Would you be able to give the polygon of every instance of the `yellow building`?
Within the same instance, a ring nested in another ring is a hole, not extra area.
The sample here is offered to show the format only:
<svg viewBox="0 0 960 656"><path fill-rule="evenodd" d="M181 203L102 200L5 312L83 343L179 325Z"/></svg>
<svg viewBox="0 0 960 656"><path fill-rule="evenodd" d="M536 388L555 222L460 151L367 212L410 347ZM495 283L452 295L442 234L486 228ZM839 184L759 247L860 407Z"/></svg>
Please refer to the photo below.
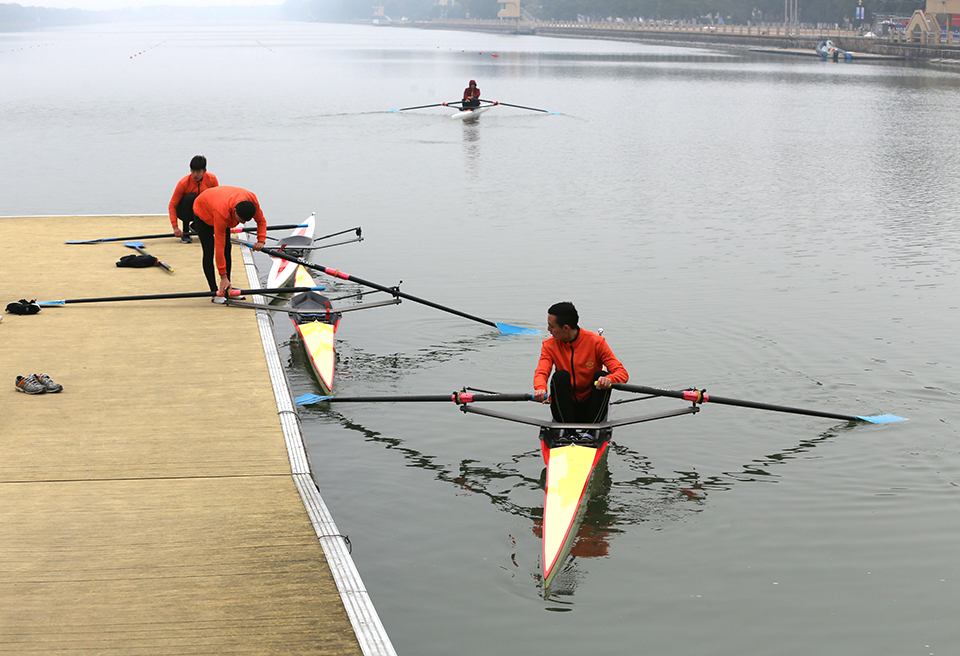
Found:
<svg viewBox="0 0 960 656"><path fill-rule="evenodd" d="M520 0L498 0L498 3L501 7L498 13L498 18L520 18ZM954 0L959 3L960 3L960 0Z"/></svg>
<svg viewBox="0 0 960 656"><path fill-rule="evenodd" d="M952 42L956 39L952 36L960 31L960 0L927 0L925 10L916 10L907 25L905 31L906 41L924 43L939 43L941 38L945 34L946 42Z"/></svg>

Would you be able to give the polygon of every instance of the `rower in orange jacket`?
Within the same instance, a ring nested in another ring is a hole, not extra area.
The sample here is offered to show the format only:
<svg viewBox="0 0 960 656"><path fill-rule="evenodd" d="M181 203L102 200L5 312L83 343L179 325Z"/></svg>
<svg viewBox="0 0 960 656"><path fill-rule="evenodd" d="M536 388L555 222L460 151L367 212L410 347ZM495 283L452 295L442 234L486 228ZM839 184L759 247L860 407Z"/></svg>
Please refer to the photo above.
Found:
<svg viewBox="0 0 960 656"><path fill-rule="evenodd" d="M192 210L193 202L199 194L205 190L219 185L217 177L206 171L207 160L203 155L196 155L190 161L190 174L181 179L176 186L168 206L169 217L176 237L180 238L182 243L192 243L190 236L190 225L196 218ZM184 225L182 231L178 226L178 217Z"/></svg>
<svg viewBox="0 0 960 656"><path fill-rule="evenodd" d="M548 308L547 327L551 337L543 341L539 361L534 378L534 399L543 403L547 397L548 381L552 370L556 370L549 382L551 411L554 421L562 423L599 423L605 419L612 383L627 383L630 375L601 336L578 326L579 314L572 303L560 302Z"/></svg>
<svg viewBox="0 0 960 656"><path fill-rule="evenodd" d="M257 198L253 193L238 187L218 186L203 191L194 202L193 210L199 221L195 221L195 228L203 249L203 269L211 291L218 291L225 296L231 288L230 276L231 268L231 245L229 229L254 218L257 225L257 242L252 248L258 252L264 247L266 235L266 222ZM214 261L220 278L218 285L214 272Z"/></svg>

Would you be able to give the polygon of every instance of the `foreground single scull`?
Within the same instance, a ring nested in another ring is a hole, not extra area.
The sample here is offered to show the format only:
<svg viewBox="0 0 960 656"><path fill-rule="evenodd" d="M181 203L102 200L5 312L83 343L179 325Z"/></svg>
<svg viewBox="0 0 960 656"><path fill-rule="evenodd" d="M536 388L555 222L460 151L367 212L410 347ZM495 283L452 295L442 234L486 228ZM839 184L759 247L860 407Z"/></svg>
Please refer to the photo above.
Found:
<svg viewBox="0 0 960 656"><path fill-rule="evenodd" d="M601 470L606 458L614 427L650 421L698 412L700 407L695 405L647 415L592 424L565 424L522 417L462 404L461 411L539 426L541 448L546 468L546 480L542 529L542 572L543 590L545 597L557 573L569 554L583 517L597 471Z"/></svg>
<svg viewBox="0 0 960 656"><path fill-rule="evenodd" d="M393 297L388 300L370 303L349 305L335 308L331 305L331 299L319 293L325 287L317 286L312 276L304 266L297 265L293 274L293 288L284 288L299 291L290 301L289 306L280 307L227 299L226 304L230 306L242 307L288 313L300 338L312 372L319 384L324 394L329 394L333 386L336 360L335 351L335 336L343 313L363 309L399 304L401 299Z"/></svg>
<svg viewBox="0 0 960 656"><path fill-rule="evenodd" d="M296 399L297 406L321 402L455 402L463 413L477 414L540 427L541 449L546 467L546 479L542 528L542 580L544 597L548 596L550 587L570 552L581 523L594 482L607 457L614 428L699 412L702 404L708 402L773 411L876 424L904 421L904 418L893 415L850 415L711 396L703 390L672 390L634 385L614 384L613 389L645 395L634 400L643 400L658 397L673 397L692 403L683 407L641 416L585 424L561 423L504 413L473 405L482 401L534 401L532 394L469 393L467 389L447 395L340 397L304 395Z"/></svg>
<svg viewBox="0 0 960 656"><path fill-rule="evenodd" d="M335 334L340 322L341 314L332 309L329 298L314 291L299 293L291 299L290 307L299 312L289 314L303 344L312 371L320 385L323 392L328 394L332 390L335 366ZM304 267L296 265L296 279L300 281L312 278Z"/></svg>

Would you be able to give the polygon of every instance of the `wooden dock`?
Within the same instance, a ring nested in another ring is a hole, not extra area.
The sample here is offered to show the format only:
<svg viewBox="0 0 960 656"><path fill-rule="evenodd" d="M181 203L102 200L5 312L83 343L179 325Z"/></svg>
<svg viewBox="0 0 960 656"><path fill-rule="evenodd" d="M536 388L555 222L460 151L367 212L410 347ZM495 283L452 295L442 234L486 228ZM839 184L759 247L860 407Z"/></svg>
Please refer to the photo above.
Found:
<svg viewBox="0 0 960 656"><path fill-rule="evenodd" d="M26 317L4 313L0 328L0 381L5 385L0 420L0 653L77 654L396 654L314 482L268 315L214 304L205 298L175 300L69 304ZM122 295L205 291L198 240L187 246L172 238L144 241L146 249L176 270L117 268L114 262L134 251L119 242L65 246L64 240L163 233L171 227L165 216L0 218L5 237L0 248L0 307L22 298L44 301ZM15 376L44 372L65 387L61 394L28 395L15 391ZM260 287L248 249L234 248L233 282L246 288Z"/></svg>

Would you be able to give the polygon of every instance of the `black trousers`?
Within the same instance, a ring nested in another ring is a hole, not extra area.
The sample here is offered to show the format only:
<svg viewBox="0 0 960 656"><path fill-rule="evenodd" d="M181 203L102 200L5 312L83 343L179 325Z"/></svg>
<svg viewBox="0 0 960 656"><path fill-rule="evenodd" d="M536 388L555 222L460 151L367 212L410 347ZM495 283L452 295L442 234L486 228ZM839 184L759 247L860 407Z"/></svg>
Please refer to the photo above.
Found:
<svg viewBox="0 0 960 656"><path fill-rule="evenodd" d="M470 108L479 107L481 103L479 99L473 99L467 100L462 101L462 108Z"/></svg>
<svg viewBox="0 0 960 656"><path fill-rule="evenodd" d="M551 379L550 384L551 411L554 421L561 423L599 423L606 419L611 389L601 390L594 386L586 401L579 403L574 400L571 377L570 373L566 371L556 371ZM595 373L593 382L608 373L602 370Z"/></svg>
<svg viewBox="0 0 960 656"><path fill-rule="evenodd" d="M185 236L189 236L191 229L191 224L196 218L193 212L193 204L198 194L189 193L183 195L177 206L177 217L182 223L182 230Z"/></svg>
<svg viewBox="0 0 960 656"><path fill-rule="evenodd" d="M216 292L219 288L219 281L215 263L215 241L214 228L198 218L193 225L202 247L202 261L203 271L211 291ZM232 265L231 250L232 252L231 236L228 229L224 237L224 246L223 250L228 278L231 278Z"/></svg>

